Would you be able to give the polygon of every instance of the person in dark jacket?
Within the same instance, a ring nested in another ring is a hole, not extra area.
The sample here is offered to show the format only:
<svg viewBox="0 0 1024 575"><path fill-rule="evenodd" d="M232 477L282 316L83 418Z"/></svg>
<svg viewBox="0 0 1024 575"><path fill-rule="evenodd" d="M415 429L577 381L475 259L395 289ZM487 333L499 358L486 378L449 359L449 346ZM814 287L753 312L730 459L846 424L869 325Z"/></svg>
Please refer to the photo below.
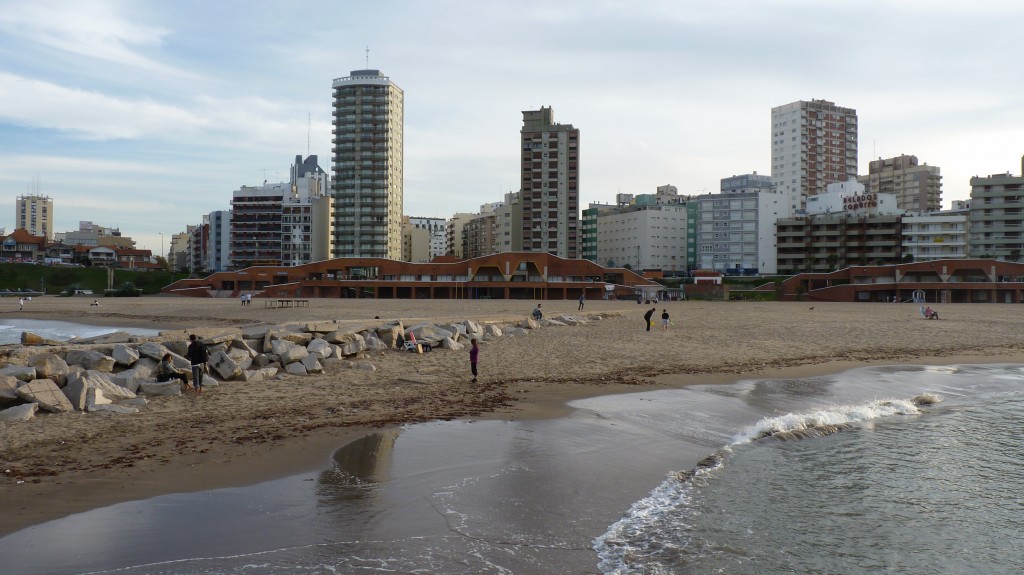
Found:
<svg viewBox="0 0 1024 575"><path fill-rule="evenodd" d="M646 322L646 330L647 332L651 331L651 324L652 318L657 308L653 307L644 314L644 318Z"/></svg>
<svg viewBox="0 0 1024 575"><path fill-rule="evenodd" d="M186 355L190 362L192 371L193 385L197 396L201 394L206 364L209 360L209 351L205 344L202 343L194 333L189 336L190 342Z"/></svg>

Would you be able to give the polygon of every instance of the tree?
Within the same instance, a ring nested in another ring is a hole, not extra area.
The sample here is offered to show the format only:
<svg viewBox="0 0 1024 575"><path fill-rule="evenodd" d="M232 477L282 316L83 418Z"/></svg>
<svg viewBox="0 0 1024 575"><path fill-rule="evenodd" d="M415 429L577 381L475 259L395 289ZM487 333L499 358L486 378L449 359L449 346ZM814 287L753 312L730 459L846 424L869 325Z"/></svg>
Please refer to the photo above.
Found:
<svg viewBox="0 0 1024 575"><path fill-rule="evenodd" d="M903 263L913 263L914 259L914 257L912 253L908 253L904 255L903 259Z"/></svg>
<svg viewBox="0 0 1024 575"><path fill-rule="evenodd" d="M156 263L160 265L160 269L165 270L169 270L169 265L166 259L162 256L159 255L154 258Z"/></svg>

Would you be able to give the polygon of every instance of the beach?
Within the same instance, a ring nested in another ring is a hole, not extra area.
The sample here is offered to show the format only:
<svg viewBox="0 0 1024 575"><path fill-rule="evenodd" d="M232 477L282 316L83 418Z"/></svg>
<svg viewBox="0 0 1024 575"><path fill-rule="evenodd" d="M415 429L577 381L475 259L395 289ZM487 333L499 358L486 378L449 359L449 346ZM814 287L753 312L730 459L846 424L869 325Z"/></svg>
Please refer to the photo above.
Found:
<svg viewBox="0 0 1024 575"><path fill-rule="evenodd" d="M749 377L795 377L834 372L860 365L981 363L1019 363L1024 357L1024 336L1019 329L1019 307L998 304L937 306L942 320L921 320L917 305L741 302L659 302L655 318L667 309L674 324L665 332L657 321L648 334L642 315L651 307L630 302L588 301L582 313L574 301L543 301L546 318L562 314L592 314L595 320L580 326L547 326L523 336L498 338L480 345L480 384L471 384L467 351L439 350L421 355L391 351L367 357L377 371L337 370L314 376L281 378L257 383L225 382L200 396L154 398L140 413L127 416L100 416L88 414L41 415L28 422L0 425L0 458L4 475L0 488L0 534L100 506L163 494L248 484L322 468L336 448L371 431L407 423L459 419L515 420L564 416L567 400L626 392L676 388L695 383L726 383ZM537 302L525 300L311 300L309 308L265 309L260 299L243 308L236 300L162 297L103 299L97 308L84 299L40 297L18 312L16 302L0 309L0 318L59 320L99 325L143 327L187 332L315 320L336 320L353 329L399 318L408 326L422 321L470 320L503 323L524 319Z"/></svg>

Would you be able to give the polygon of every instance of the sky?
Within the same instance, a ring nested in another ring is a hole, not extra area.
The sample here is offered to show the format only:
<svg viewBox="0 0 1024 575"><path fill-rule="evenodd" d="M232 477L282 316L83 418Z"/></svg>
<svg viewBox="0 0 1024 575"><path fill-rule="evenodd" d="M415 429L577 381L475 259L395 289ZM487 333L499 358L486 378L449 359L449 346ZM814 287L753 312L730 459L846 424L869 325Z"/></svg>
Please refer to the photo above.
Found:
<svg viewBox="0 0 1024 575"><path fill-rule="evenodd" d="M1020 172L1024 146L1023 1L813 0L603 0L258 1L0 0L0 227L13 231L16 196L38 192L54 199L55 231L76 230L81 220L119 229L142 247L164 254L172 236L212 211L230 209L231 192L242 186L287 180L296 155L318 154L321 166L330 171L332 80L368 66L388 76L405 91L404 212L412 216L448 218L455 212L472 212L518 188L520 112L551 105L557 121L580 129L580 203L613 202L617 193L653 193L658 185L673 184L684 194L718 192L721 178L748 173L770 174L771 107L800 100L823 99L858 110L860 174L866 174L870 159L910 154L942 170L944 206L969 197L971 176Z"/></svg>

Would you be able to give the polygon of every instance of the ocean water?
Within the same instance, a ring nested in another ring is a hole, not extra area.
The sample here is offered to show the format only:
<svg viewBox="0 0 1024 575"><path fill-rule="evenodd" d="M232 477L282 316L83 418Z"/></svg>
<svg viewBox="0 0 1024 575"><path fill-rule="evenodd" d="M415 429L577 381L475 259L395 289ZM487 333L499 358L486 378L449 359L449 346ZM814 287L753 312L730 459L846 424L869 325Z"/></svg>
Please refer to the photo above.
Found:
<svg viewBox="0 0 1024 575"><path fill-rule="evenodd" d="M51 320L17 319L2 319L0 323L0 345L20 343L22 332L27 331L37 334L44 338L59 341L67 341L74 338L86 338L121 331L135 335L158 335L160 330L147 328L124 327L120 328L82 324L72 322Z"/></svg>
<svg viewBox="0 0 1024 575"><path fill-rule="evenodd" d="M1020 573L1024 568L1024 497L1020 496L1024 447L1019 428L1024 415L1024 367L1016 365L870 368L810 379L762 380L596 398L576 402L569 418L541 421L440 422L382 431L337 449L320 471L247 487L170 495L115 505L53 521L0 538L3 572L26 574L209 574L228 575L374 573L614 573L619 574L704 573Z"/></svg>

